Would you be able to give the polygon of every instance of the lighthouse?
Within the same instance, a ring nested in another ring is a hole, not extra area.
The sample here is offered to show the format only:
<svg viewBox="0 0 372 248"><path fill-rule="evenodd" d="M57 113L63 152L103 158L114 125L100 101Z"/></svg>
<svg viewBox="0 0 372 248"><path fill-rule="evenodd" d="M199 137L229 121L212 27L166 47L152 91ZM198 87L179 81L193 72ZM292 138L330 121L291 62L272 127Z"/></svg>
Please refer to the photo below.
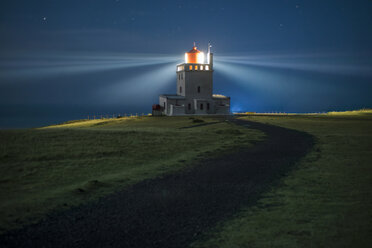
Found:
<svg viewBox="0 0 372 248"><path fill-rule="evenodd" d="M185 62L176 66L177 84L177 94L164 94L159 96L159 105L153 105L153 115L166 115L170 116L189 115L230 115L230 98L219 94L213 94L213 53L211 53L211 45L208 43L208 49L207 58L205 58L204 53L198 50L194 42L193 48L190 51L185 53Z"/></svg>

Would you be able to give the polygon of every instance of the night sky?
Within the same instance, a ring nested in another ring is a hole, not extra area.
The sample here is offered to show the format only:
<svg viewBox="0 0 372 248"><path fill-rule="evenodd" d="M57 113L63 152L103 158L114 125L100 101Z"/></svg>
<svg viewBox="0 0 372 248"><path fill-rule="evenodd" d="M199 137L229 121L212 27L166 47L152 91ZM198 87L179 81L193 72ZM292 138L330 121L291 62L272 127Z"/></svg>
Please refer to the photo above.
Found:
<svg viewBox="0 0 372 248"><path fill-rule="evenodd" d="M279 112L320 112L334 110L347 110L372 107L372 0L287 1L283 0L231 1L181 1L69 0L0 0L0 128L33 127L100 114L151 113L151 105L158 102L158 95L162 93L174 94L176 90L176 64L183 62L185 52L191 49L194 41L200 50L206 51L208 42L212 42L215 59L214 92L230 96L232 111Z"/></svg>

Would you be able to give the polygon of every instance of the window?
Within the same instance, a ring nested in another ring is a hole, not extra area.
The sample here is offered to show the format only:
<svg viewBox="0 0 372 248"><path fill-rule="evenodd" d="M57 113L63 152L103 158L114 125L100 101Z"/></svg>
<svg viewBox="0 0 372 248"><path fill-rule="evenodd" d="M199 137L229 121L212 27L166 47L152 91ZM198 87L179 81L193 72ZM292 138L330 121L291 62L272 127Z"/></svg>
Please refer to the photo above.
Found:
<svg viewBox="0 0 372 248"><path fill-rule="evenodd" d="M200 70L203 70L203 65L201 65L200 68Z"/></svg>
<svg viewBox="0 0 372 248"><path fill-rule="evenodd" d="M181 74L181 78L183 81L183 74Z"/></svg>
<svg viewBox="0 0 372 248"><path fill-rule="evenodd" d="M180 90L180 95L182 92L182 87L180 87L179 92Z"/></svg>
<svg viewBox="0 0 372 248"><path fill-rule="evenodd" d="M207 104L207 110L211 109L210 108L210 104L208 102Z"/></svg>
<svg viewBox="0 0 372 248"><path fill-rule="evenodd" d="M191 104L189 102L188 106L188 110L191 110Z"/></svg>
<svg viewBox="0 0 372 248"><path fill-rule="evenodd" d="M190 65L189 68L189 70L192 70L192 65Z"/></svg>
<svg viewBox="0 0 372 248"><path fill-rule="evenodd" d="M203 104L201 102L200 106L200 110L203 110Z"/></svg>
<svg viewBox="0 0 372 248"><path fill-rule="evenodd" d="M199 94L200 92L200 86L198 86L197 91Z"/></svg>
<svg viewBox="0 0 372 248"><path fill-rule="evenodd" d="M198 70L198 66L196 64L194 68L196 69L194 70Z"/></svg>
<svg viewBox="0 0 372 248"><path fill-rule="evenodd" d="M178 78L180 81L181 77L181 74L178 74Z"/></svg>
<svg viewBox="0 0 372 248"><path fill-rule="evenodd" d="M205 70L209 70L209 66L207 64L205 67Z"/></svg>

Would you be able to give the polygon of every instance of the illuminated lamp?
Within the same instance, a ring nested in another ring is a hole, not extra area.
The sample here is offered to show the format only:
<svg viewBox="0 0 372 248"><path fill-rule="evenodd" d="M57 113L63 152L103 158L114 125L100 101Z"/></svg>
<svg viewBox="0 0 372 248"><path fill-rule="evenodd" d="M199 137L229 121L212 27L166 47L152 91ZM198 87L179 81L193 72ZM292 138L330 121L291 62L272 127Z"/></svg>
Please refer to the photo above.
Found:
<svg viewBox="0 0 372 248"><path fill-rule="evenodd" d="M189 63L202 64L204 63L204 53L198 50L196 46L194 46L192 50L191 50L187 53L185 53L185 63Z"/></svg>

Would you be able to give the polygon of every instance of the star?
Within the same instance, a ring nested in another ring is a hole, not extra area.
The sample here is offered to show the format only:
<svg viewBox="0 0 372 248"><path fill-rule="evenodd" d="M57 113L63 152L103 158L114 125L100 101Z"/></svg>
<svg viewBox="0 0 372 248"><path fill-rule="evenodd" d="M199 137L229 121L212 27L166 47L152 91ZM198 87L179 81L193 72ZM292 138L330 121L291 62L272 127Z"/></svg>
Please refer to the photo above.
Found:
<svg viewBox="0 0 372 248"><path fill-rule="evenodd" d="M44 22L45 21L47 20L47 17L44 17L42 18Z"/></svg>

